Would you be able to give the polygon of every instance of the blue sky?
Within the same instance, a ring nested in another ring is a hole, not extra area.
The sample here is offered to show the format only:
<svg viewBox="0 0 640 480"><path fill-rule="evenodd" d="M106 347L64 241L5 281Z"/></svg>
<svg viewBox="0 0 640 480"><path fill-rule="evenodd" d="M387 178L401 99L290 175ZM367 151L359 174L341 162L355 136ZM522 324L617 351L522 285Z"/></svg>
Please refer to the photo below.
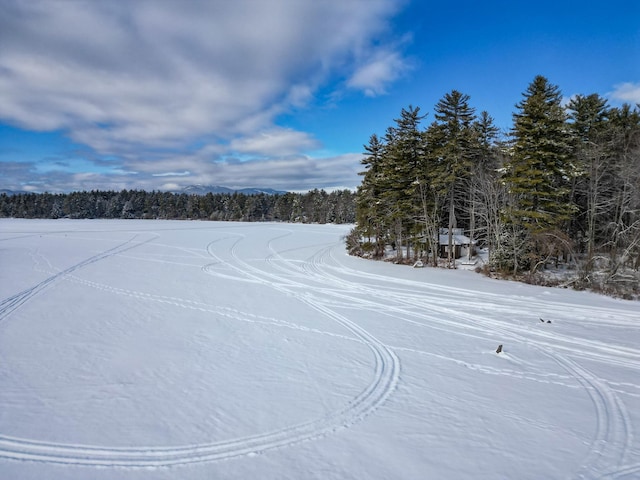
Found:
<svg viewBox="0 0 640 480"><path fill-rule="evenodd" d="M97 2L93 0L0 0L0 189L58 192L62 191L127 188L168 190L198 183L239 187L257 186L296 191L357 187L362 147L373 133L382 134L404 106L419 106L430 123L434 104L453 88L471 96L471 105L492 115L497 125L506 131L511 127L511 116L527 85L540 73L559 86L564 96L599 93L613 105L640 103L640 5L636 0L519 2L515 1L273 0L202 1L134 0L123 2Z"/></svg>

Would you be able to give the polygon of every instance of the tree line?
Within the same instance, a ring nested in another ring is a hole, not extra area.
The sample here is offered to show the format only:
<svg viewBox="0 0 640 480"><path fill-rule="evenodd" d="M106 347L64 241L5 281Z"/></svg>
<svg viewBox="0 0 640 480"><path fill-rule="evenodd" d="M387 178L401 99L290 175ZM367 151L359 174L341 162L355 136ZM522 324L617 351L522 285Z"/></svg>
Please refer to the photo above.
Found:
<svg viewBox="0 0 640 480"><path fill-rule="evenodd" d="M417 106L405 108L381 138L374 133L364 147L362 182L356 191L356 226L349 236L348 247L352 254L381 258L392 244L398 262L422 259L433 265L442 264L435 241L443 228L447 232L449 252L444 264L450 267L456 266L452 246L454 229L461 228L479 246L489 248L489 270L516 276L544 271L550 265L570 265L577 270L575 285L581 287L609 285L630 280L629 273L640 269L640 105L612 107L599 94L575 95L565 106L560 89L543 76L537 76L528 86L516 108L511 129L503 136L487 111L476 114L468 95L455 90L444 95L435 106L433 120L425 129L420 126L425 117Z"/></svg>
<svg viewBox="0 0 640 480"><path fill-rule="evenodd" d="M25 193L12 195L0 194L0 217L30 218L125 219L177 219L235 221L273 221L315 223L355 223L355 193L348 190L338 190L330 193L316 189L305 193L266 194L222 193L200 195L154 191L150 192L139 190L105 191L86 191L67 193Z"/></svg>

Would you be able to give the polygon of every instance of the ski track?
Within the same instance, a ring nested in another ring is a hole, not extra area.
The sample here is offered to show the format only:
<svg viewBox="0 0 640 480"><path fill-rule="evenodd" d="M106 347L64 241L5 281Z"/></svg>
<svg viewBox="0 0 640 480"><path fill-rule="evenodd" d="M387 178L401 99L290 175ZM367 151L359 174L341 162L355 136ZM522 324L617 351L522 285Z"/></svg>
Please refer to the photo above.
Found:
<svg viewBox="0 0 640 480"><path fill-rule="evenodd" d="M510 308L503 302L492 302L483 298L484 307L479 310L477 301L465 301L463 297L457 298L454 304L451 298L440 296L426 296L424 291L408 292L404 290L402 295L388 289L373 288L362 284L348 283L335 276L331 276L334 283L349 289L350 298L354 296L363 296L385 300L373 302L369 307L378 311L386 306L389 311L395 315L402 314L417 318L424 318L427 311L434 314L429 317L429 326L436 322L452 327L482 331L507 330L538 338L537 343L544 346L562 350L581 357L636 369L640 364L640 349L609 345L603 342L575 338L564 335L555 331L551 332L538 328L538 315L532 315L530 324L526 328L518 323L500 320L481 314L484 309L492 312L503 311L512 314L513 318L521 317L522 313L518 304ZM572 318L576 316L576 310L583 310L583 314L594 316L594 308L566 304L566 309L555 309L554 319L566 317L569 311ZM637 328L638 318L637 314L621 314L622 322L630 324L634 321ZM407 281L402 281L407 287L424 288L425 284ZM314 264L314 270L308 270L311 275L318 269L317 265L327 262L315 261L305 265L305 269ZM531 310L540 312L543 304L531 304ZM442 314L454 318L458 318L462 321L441 320ZM461 289L449 288L455 291L455 296L466 292ZM354 286L357 290L357 295L353 292ZM330 251L325 251L324 255L329 255ZM426 288L431 288L432 284L427 284ZM453 303L456 308L450 308ZM338 291L335 295L342 295ZM325 277L330 275L325 272Z"/></svg>
<svg viewBox="0 0 640 480"><path fill-rule="evenodd" d="M153 240L153 237L144 241L134 243L135 237L110 249L88 258L49 277L33 286L7 298L0 302L0 323L4 321L11 313L22 306L31 298L58 280L88 265L138 247Z"/></svg>
<svg viewBox="0 0 640 480"><path fill-rule="evenodd" d="M534 325L537 315L522 319L521 297L487 293L483 295L484 305L478 309L476 294L459 288L385 277L376 274L356 271L341 264L332 253L342 245L327 243L278 251L275 244L294 233L288 229L272 229L279 233L268 240L269 255L251 261L238 254L244 234L216 229L218 236L205 247L210 262L200 268L204 273L228 279L265 285L302 302L344 328L348 334L337 334L281 320L184 299L128 290L85 280L74 274L80 268L113 255L120 254L150 241L134 243L132 239L53 275L32 287L0 302L0 322L35 295L62 278L114 293L212 313L231 319L300 330L357 342L368 347L373 355L372 377L364 389L341 408L316 419L267 432L226 441L173 447L102 447L44 442L0 435L0 457L22 460L96 466L151 467L220 460L257 453L324 436L357 423L380 407L394 391L399 380L400 364L396 351L435 356L492 375L505 375L585 390L593 405L595 414L594 434L581 467L572 478L631 478L640 471L640 463L628 464L629 453L634 446L630 416L619 394L624 394L637 398L640 394L629 391L639 385L602 380L579 363L580 358L640 371L640 350L596 341L572 337ZM525 372L471 364L449 357L400 346L386 345L368 331L335 309L369 309L420 328L437 328L450 333L490 340L497 338L532 349L554 361L566 374ZM620 312L615 319L603 317L611 311L586 306L531 299L531 310L551 318L626 328L637 325L637 317L631 313ZM283 254L309 248L314 252L304 260L287 259ZM515 320L511 322L484 315L483 311L511 315ZM263 262L270 271L256 267L256 262ZM455 308L450 307L455 298Z"/></svg>
<svg viewBox="0 0 640 480"><path fill-rule="evenodd" d="M454 318L459 310L467 307L476 312L463 317L464 323L481 325L484 330L489 330L513 341L533 347L554 360L583 386L593 403L597 418L595 434L582 468L576 474L576 478L587 478L591 475L607 475L607 471L613 464L620 475L635 471L636 466L625 466L626 456L633 443L633 435L630 418L624 403L608 383L600 379L569 357L574 356L595 360L640 370L640 351L635 349L610 346L600 342L577 340L555 333L537 331L479 315L474 303L465 304L464 299L456 302L456 310L441 306L447 301L435 296L434 302L426 303L423 298L421 304L422 308ZM411 295L403 295L400 302L410 307L414 306ZM388 305L396 296L383 291ZM312 265L317 269L324 261L314 261L306 265ZM450 326L457 322L439 321ZM331 251L323 251L319 255L327 255ZM555 353L559 348L564 354ZM409 311L405 314L413 315L414 311ZM374 294L366 290L361 293ZM629 314L629 322L634 317ZM437 316L431 318L439 320Z"/></svg>
<svg viewBox="0 0 640 480"><path fill-rule="evenodd" d="M587 370L568 358L556 355L552 357L568 372L573 373L577 380L583 384L591 399L596 413L596 430L588 453L583 462L582 468L575 474L575 478L599 478L614 464L619 470L624 464L627 453L632 442L631 423L625 407L616 394L603 382Z"/></svg>
<svg viewBox="0 0 640 480"><path fill-rule="evenodd" d="M331 286L318 289L323 293L356 304L358 308L365 308L389 314L395 319L433 328L433 322L438 323L444 330L459 334L461 330L467 330L467 334L486 339L486 333L533 348L558 363L584 390L592 401L596 415L595 433L582 467L576 474L576 478L596 478L605 474L612 466L619 472L629 472L633 467L625 466L626 456L633 443L633 434L628 412L617 391L570 357L583 358L639 370L640 362L640 350L583 339L577 339L553 332L535 330L517 323L510 323L479 314L476 300L464 302L469 295L465 290L431 285L425 286L440 293L447 291L446 295L431 296L425 301L424 284L408 280L393 282L395 288L385 289L370 287L360 282L349 282L328 273L332 247L323 248L304 262L287 261L273 248L272 242L287 235L281 235L268 243L272 254L265 260L287 276L267 275L272 281L282 283L284 277L295 284L295 278ZM605 310L539 301L535 301L534 310L566 315L566 310L576 317L576 310L585 315L591 315ZM488 309L513 313L517 318L520 308L517 304L510 308L510 300L496 294ZM637 320L633 314L615 324L626 326ZM254 268L243 262L243 271ZM233 256L237 259L235 243L232 249ZM342 274L352 272L337 268ZM455 310L447 305L456 304ZM377 278L386 282L390 281L386 278ZM413 293L410 288L420 289ZM450 302L455 295L456 303Z"/></svg>
<svg viewBox="0 0 640 480"><path fill-rule="evenodd" d="M353 336L332 334L278 320L210 306L199 302L138 292L102 285L82 279L71 274L80 267L102 258L98 255L40 283L47 285L64 274L70 280L83 283L89 286L135 297L174 304L182 307L212 312L238 320L274 324L358 341L370 348L374 358L373 380L356 397L351 399L343 408L316 419L269 432L220 442L172 447L139 447L135 448L103 447L43 442L0 435L0 456L13 459L76 465L133 467L156 467L199 462L222 460L286 446L326 435L357 423L382 405L395 388L399 378L400 364L395 353L358 325L324 305L321 300L297 292L304 284L263 272L243 261L237 254L237 245L244 236L234 233L229 236L212 241L207 247L207 251L217 262L203 266L203 272L217 274L212 268L219 265L251 281L267 285L288 295L294 295L309 306L341 325L350 332ZM213 245L227 239L234 240L230 250L233 263L221 260L212 250ZM27 292L38 292L37 286Z"/></svg>

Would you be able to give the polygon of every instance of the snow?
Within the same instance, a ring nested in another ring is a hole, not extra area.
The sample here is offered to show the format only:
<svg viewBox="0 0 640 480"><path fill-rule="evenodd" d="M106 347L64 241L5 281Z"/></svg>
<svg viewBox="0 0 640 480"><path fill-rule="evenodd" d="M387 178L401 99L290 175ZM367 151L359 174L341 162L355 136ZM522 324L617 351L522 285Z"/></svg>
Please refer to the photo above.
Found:
<svg viewBox="0 0 640 480"><path fill-rule="evenodd" d="M308 479L446 479L640 478L640 309L637 304L584 292L547 288L490 279L469 271L409 267L348 257L342 239L350 226L160 221L28 220L2 219L0 225L0 479L209 479L213 478Z"/></svg>

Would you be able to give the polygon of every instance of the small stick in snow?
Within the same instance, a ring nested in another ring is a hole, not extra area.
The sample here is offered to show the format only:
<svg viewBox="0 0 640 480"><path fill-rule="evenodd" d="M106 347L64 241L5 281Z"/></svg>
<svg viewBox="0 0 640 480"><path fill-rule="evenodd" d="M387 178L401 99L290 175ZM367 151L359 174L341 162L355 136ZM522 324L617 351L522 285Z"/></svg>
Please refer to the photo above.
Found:
<svg viewBox="0 0 640 480"><path fill-rule="evenodd" d="M544 323L546 321L544 319L540 318L540 322Z"/></svg>
<svg viewBox="0 0 640 480"><path fill-rule="evenodd" d="M500 344L497 349L496 352L498 354L502 352L503 346L504 345Z"/></svg>

